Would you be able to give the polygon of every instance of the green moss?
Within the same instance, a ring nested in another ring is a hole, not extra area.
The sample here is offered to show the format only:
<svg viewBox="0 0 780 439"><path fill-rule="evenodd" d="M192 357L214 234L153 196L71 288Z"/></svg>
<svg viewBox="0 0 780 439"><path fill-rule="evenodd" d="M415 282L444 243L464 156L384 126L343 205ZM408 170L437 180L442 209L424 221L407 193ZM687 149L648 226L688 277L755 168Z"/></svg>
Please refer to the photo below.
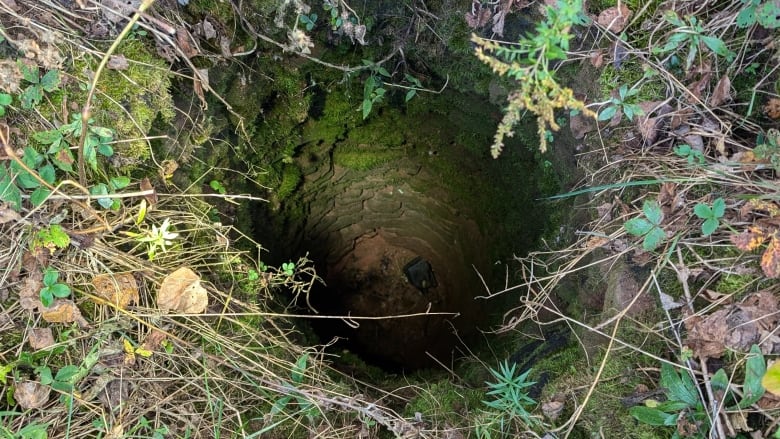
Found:
<svg viewBox="0 0 780 439"><path fill-rule="evenodd" d="M419 394L410 400L404 411L406 417L414 418L416 413L422 414L423 419L435 419L442 428L445 423L451 426L468 425L467 417L472 413L476 414L477 410L481 408L485 390L479 389L472 389L460 386L448 380L440 380L435 382L424 382L419 384Z"/></svg>
<svg viewBox="0 0 780 439"><path fill-rule="evenodd" d="M276 191L276 194L279 200L283 200L290 196L300 184L302 180L301 170L295 164L288 164L284 166L282 173L281 181Z"/></svg>
<svg viewBox="0 0 780 439"><path fill-rule="evenodd" d="M340 166L359 171L369 171L389 162L396 160L404 156L404 151L399 149L385 149L380 146L371 147L367 146L356 146L349 145L336 147L333 154L333 163Z"/></svg>
<svg viewBox="0 0 780 439"><path fill-rule="evenodd" d="M174 104L170 93L171 79L168 66L165 61L161 60L152 47L153 43L131 38L121 44L116 54L122 55L130 61L127 70L104 70L97 86L92 113L97 125L113 128L116 132L116 138L121 141L114 145L114 149L122 156L133 161L147 159L150 155L149 145L144 139L157 118L169 123L174 117ZM86 55L75 61L74 70L83 75L96 69L99 59ZM82 91L71 96L71 101L83 101L87 93ZM81 80L88 83L88 78L84 76Z"/></svg>

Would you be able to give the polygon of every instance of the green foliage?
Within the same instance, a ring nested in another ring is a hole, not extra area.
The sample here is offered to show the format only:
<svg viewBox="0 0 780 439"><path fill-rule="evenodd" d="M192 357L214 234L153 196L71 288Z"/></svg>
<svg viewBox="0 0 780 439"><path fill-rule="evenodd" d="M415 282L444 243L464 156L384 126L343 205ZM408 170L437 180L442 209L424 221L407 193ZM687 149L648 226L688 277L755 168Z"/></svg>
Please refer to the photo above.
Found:
<svg viewBox="0 0 780 439"><path fill-rule="evenodd" d="M607 107L599 113L598 118L599 121L603 121L611 119L617 112L620 109L630 121L633 121L634 117L644 114L641 108L637 104L627 102L628 99L636 96L639 91L637 88L628 89L626 84L620 86L617 97L612 97Z"/></svg>
<svg viewBox="0 0 780 439"><path fill-rule="evenodd" d="M49 307L54 302L54 298L65 298L71 295L71 290L69 286L58 281L59 277L59 272L51 267L47 267L43 274L43 281L44 287L39 291L40 300L45 307Z"/></svg>
<svg viewBox="0 0 780 439"><path fill-rule="evenodd" d="M55 248L64 249L70 244L70 236L64 231L60 225L56 224L49 225L51 226L40 229L34 238L31 242L31 246L33 249L38 248L47 248L53 252Z"/></svg>
<svg viewBox="0 0 780 439"><path fill-rule="evenodd" d="M518 421L528 427L537 427L541 422L529 412L528 408L537 405L536 401L527 395L527 389L536 383L526 381L531 369L518 375L517 365L513 363L510 367L508 360L499 364L498 370L490 368L490 372L496 382L486 382L490 390L486 394L494 399L482 403L491 410L487 418L489 422L481 422L477 424L475 432L479 438L491 438L491 432L497 429L502 434L510 433L510 427L513 423Z"/></svg>
<svg viewBox="0 0 780 439"><path fill-rule="evenodd" d="M159 228L153 225L151 230L147 230L142 233L130 232L123 232L127 235L139 242L147 245L146 255L150 261L154 260L159 250L163 253L167 251L168 246L173 245L173 240L178 238L179 234L170 231L171 226L169 218L166 218Z"/></svg>
<svg viewBox="0 0 780 439"><path fill-rule="evenodd" d="M0 414L0 437L4 439L47 439L48 437L47 431L48 423L30 422L17 431L13 431L9 428L10 422L7 418L26 415L25 414L16 412L2 411Z"/></svg>
<svg viewBox="0 0 780 439"><path fill-rule="evenodd" d="M315 26L318 17L316 13L312 13L307 15L302 13L298 18L300 23L304 25L307 31L311 31Z"/></svg>
<svg viewBox="0 0 780 439"><path fill-rule="evenodd" d="M225 187L220 181L216 180L212 180L209 182L209 186L215 191L220 194L224 195L227 193L227 189Z"/></svg>
<svg viewBox="0 0 780 439"><path fill-rule="evenodd" d="M647 251L652 251L659 245L666 235L661 225L663 218L663 213L657 201L645 201L643 205L643 211L645 218L634 218L627 221L624 226L627 232L635 236L644 237L643 244L643 249Z"/></svg>
<svg viewBox="0 0 780 439"><path fill-rule="evenodd" d="M679 17L676 12L672 10L668 10L664 16L666 21L676 27L664 46L654 47L652 51L657 54L676 53L685 50L687 45L687 55L685 65L685 72L690 70L698 54L702 43L706 46L714 53L725 58L730 62L732 58L736 55L729 50L724 42L720 38L703 34L705 31L703 26L696 17L688 16L684 19Z"/></svg>
<svg viewBox="0 0 780 439"><path fill-rule="evenodd" d="M364 95L361 107L363 119L366 119L373 109L374 104L382 102L382 101L387 90L383 86L384 84L380 77L380 75L387 78L391 77L390 73L384 68L368 60L363 60L364 65L371 66L372 72L366 80L364 84Z"/></svg>
<svg viewBox="0 0 780 439"><path fill-rule="evenodd" d="M575 98L571 89L562 87L556 82L551 66L552 62L565 59L572 36L569 32L573 26L585 24L587 19L582 10L582 0L558 0L556 7L546 6L546 19L537 24L535 35L528 37L523 35L517 43L505 46L473 35L472 40L476 45L476 56L500 76L507 76L517 81L520 87L511 93L505 115L498 127L491 150L493 157L498 157L503 149L505 136L512 136L514 126L519 122L523 109L528 110L537 115L537 133L539 137L541 151L545 153L547 145L546 132L548 128L556 132L560 127L555 120L554 111L563 108L578 110L589 116L593 114L583 103Z"/></svg>
<svg viewBox="0 0 780 439"><path fill-rule="evenodd" d="M706 438L710 427L709 418L704 405L700 398L697 385L686 371L678 371L671 365L664 363L661 368L660 387L664 388L667 401L647 400L644 406L635 406L630 409L631 415L639 421L648 425L675 427L680 421L701 426L694 435L685 437ZM756 403L766 391L760 382L766 371L766 363L758 345L752 345L745 364L745 375L740 396L732 390L728 375L723 369L719 369L711 378L711 385L716 395L723 395L723 407L730 411L744 409ZM680 433L676 429L671 438L681 438Z"/></svg>
<svg viewBox="0 0 780 439"><path fill-rule="evenodd" d="M295 265L293 262L282 263L282 272L287 276L292 276L294 275Z"/></svg>
<svg viewBox="0 0 780 439"><path fill-rule="evenodd" d="M4 116L6 111L5 108L11 104L12 103L12 99L11 95L4 93L0 93L0 117Z"/></svg>
<svg viewBox="0 0 780 439"><path fill-rule="evenodd" d="M19 61L18 65L22 74L24 81L30 84L23 90L19 96L20 102L23 109L31 109L40 104L43 98L44 92L52 92L58 89L60 82L59 71L55 70L47 71L43 76L39 76L38 67L29 65Z"/></svg>
<svg viewBox="0 0 780 439"><path fill-rule="evenodd" d="M701 165L705 164L705 157L703 152L693 148L687 144L682 144L678 146L675 146L673 150L675 154L681 157L686 158L689 165L697 164Z"/></svg>
<svg viewBox="0 0 780 439"><path fill-rule="evenodd" d="M774 128L768 130L766 136L760 135L757 141L757 145L753 150L756 159L763 161L769 161L776 172L780 173L780 131Z"/></svg>
<svg viewBox="0 0 780 439"><path fill-rule="evenodd" d="M738 27L743 28L749 27L757 23L766 28L773 29L780 27L780 5L775 1L770 0L762 2L761 0L741 0L743 7L737 16L736 21Z"/></svg>
<svg viewBox="0 0 780 439"><path fill-rule="evenodd" d="M696 216L704 220L701 229L704 236L709 236L719 227L719 219L722 218L725 213L726 204L724 198L718 198L713 203L712 208L703 203L697 203L694 208L694 212Z"/></svg>
<svg viewBox="0 0 780 439"><path fill-rule="evenodd" d="M276 400L271 409L270 415L274 416L285 411L288 407L292 406L297 408L296 414L304 415L309 419L310 423L320 416L320 412L315 404L306 399L302 393L298 391L298 387L304 383L305 374L309 358L308 353L303 353L297 360L291 371L291 375L292 383L284 381L282 383L283 388L288 392Z"/></svg>

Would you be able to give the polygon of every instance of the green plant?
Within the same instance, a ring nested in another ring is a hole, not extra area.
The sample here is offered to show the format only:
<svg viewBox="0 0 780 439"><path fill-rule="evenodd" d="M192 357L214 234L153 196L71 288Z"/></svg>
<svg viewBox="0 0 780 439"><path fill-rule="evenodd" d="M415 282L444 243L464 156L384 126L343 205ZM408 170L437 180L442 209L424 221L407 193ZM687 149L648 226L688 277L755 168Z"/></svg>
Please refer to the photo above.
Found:
<svg viewBox="0 0 780 439"><path fill-rule="evenodd" d="M43 281L44 287L40 290L39 295L41 302L45 307L49 307L54 302L54 298L67 298L71 293L70 287L66 284L58 282L59 276L59 272L55 269L48 267L43 273Z"/></svg>
<svg viewBox="0 0 780 439"><path fill-rule="evenodd" d="M303 383L309 358L308 354L304 353L297 359L295 364L292 369L291 374L292 383L285 381L282 382L282 386L288 393L276 400L272 407L270 414L273 416L284 411L291 403L296 405L298 409L297 414L304 414L311 422L318 417L320 413L316 405L305 398L298 388Z"/></svg>
<svg viewBox="0 0 780 439"><path fill-rule="evenodd" d="M31 241L29 246L33 249L40 248L47 248L52 255L56 249L65 249L70 243L70 236L64 231L60 225L56 224L52 224L39 230Z"/></svg>
<svg viewBox="0 0 780 439"><path fill-rule="evenodd" d="M519 420L526 425L532 427L539 425L540 421L528 411L528 407L534 406L538 403L527 394L527 389L536 384L526 380L531 370L518 374L517 367L514 363L510 366L507 360L499 364L498 370L490 368L490 372L496 382L486 382L490 390L486 394L494 399L487 401L482 401L484 405L495 411L496 420L503 433L511 420Z"/></svg>
<svg viewBox="0 0 780 439"><path fill-rule="evenodd" d="M689 373L683 371L679 372L672 366L664 362L661 368L660 386L664 389L667 400L662 402L651 400L645 401L645 405L632 407L629 411L632 416L639 421L654 426L676 426L685 425L696 426L695 431L685 437L706 438L711 427L708 414L700 397L699 390ZM711 377L710 384L714 393L722 396L722 405L725 411L742 410L756 403L766 391L760 382L766 371L766 363L758 345L752 345L745 364L745 375L740 396L732 390L727 373L721 368ZM672 436L673 439L678 439L682 437L678 427Z"/></svg>
<svg viewBox="0 0 780 439"><path fill-rule="evenodd" d="M283 273L287 276L293 276L295 267L295 264L292 262L282 263L282 269Z"/></svg>
<svg viewBox="0 0 780 439"><path fill-rule="evenodd" d="M753 149L753 153L756 159L762 161L768 161L772 166L776 172L780 173L780 132L776 129L769 129L766 135L759 135L757 142L757 146Z"/></svg>
<svg viewBox="0 0 780 439"><path fill-rule="evenodd" d="M638 88L627 89L629 88L625 84L620 86L617 97L612 97L609 102L607 107L599 113L598 118L599 121L603 121L611 119L616 114L618 110L622 110L622 113L631 121L633 121L634 117L644 114L641 108L637 104L627 102L629 98L636 96L640 92Z"/></svg>
<svg viewBox="0 0 780 439"><path fill-rule="evenodd" d="M4 93L0 93L0 117L4 116L6 111L6 107L10 105L12 102L12 96L8 94Z"/></svg>
<svg viewBox="0 0 780 439"><path fill-rule="evenodd" d="M674 153L679 156L687 159L688 164L691 165L697 164L701 165L705 164L705 157L703 152L693 148L687 144L681 144L673 148Z"/></svg>
<svg viewBox="0 0 780 439"><path fill-rule="evenodd" d="M627 221L624 225L625 230L632 235L640 237L644 237L643 244L643 249L647 251L651 251L655 249L666 236L665 232L661 226L663 218L663 213L657 201L652 201L646 200L643 205L643 211L645 218L634 218Z"/></svg>
<svg viewBox="0 0 780 439"><path fill-rule="evenodd" d="M60 82L59 71L55 70L47 71L43 76L39 76L38 66L32 65L27 65L19 60L18 65L21 71L23 79L30 84L22 92L19 96L22 108L26 109L30 109L39 104L43 97L43 91L52 92L58 89Z"/></svg>
<svg viewBox="0 0 780 439"><path fill-rule="evenodd" d="M6 418L17 416L24 416L24 413L13 412L9 411L2 411L0 414L0 438L7 439L47 439L48 436L47 431L48 423L31 422L25 425L20 429L14 432L8 427L10 423L6 422Z"/></svg>
<svg viewBox="0 0 780 439"><path fill-rule="evenodd" d="M364 83L364 95L361 108L363 119L366 119L373 109L374 104L379 103L383 100L386 91L381 77L391 78L390 74L386 69L379 65L375 64L371 61L367 60L363 60L364 65L369 66L371 70L371 73Z"/></svg>
<svg viewBox="0 0 780 439"><path fill-rule="evenodd" d="M123 176L109 178L109 184L100 183L90 188L90 194L97 197L97 201L103 208L108 209L118 210L120 206L119 199L107 197L108 195L124 188L130 184L130 178Z"/></svg>
<svg viewBox="0 0 780 439"><path fill-rule="evenodd" d="M657 54L673 53L677 53L687 46L687 55L685 65L685 71L689 72L699 52L699 49L702 43L708 47L712 52L720 56L725 57L729 63L735 54L729 50L724 42L720 38L708 35L704 35L705 30L703 26L699 21L697 17L691 16L686 16L685 19L680 18L674 10L668 10L664 15L664 19L669 23L676 27L673 32L672 36L667 40L666 44L660 47L654 47L652 51Z"/></svg>
<svg viewBox="0 0 780 439"><path fill-rule="evenodd" d="M212 180L209 182L209 186L215 191L220 194L224 195L227 193L227 189L225 187L220 181L216 180Z"/></svg>
<svg viewBox="0 0 780 439"><path fill-rule="evenodd" d="M299 15L299 20L305 27L306 31L311 31L315 26L318 17L316 13L312 13L307 15L303 14Z"/></svg>
<svg viewBox="0 0 780 439"><path fill-rule="evenodd" d="M82 122L81 114L76 113L71 116L72 121L52 130L33 133L33 139L40 144L48 147L46 153L55 165L66 172L73 172L74 157L70 151L73 146L77 145L82 129ZM97 170L97 154L110 158L114 152L111 144L114 134L113 130L104 127L94 126L94 119L88 119L88 128L84 146L84 160L93 170Z"/></svg>
<svg viewBox="0 0 780 439"><path fill-rule="evenodd" d="M548 128L556 132L560 127L555 120L554 111L563 108L578 110L589 116L595 116L583 103L575 98L572 90L557 83L551 66L553 62L565 59L572 36L569 32L573 26L585 24L587 19L582 10L582 0L558 0L556 7L546 6L546 19L537 24L535 36L522 36L518 42L511 45L504 45L473 35L472 40L477 46L475 50L476 56L500 76L507 76L517 81L520 87L510 93L504 116L497 129L491 151L494 158L498 157L503 149L505 136L512 136L514 125L519 122L524 109L532 112L537 116L539 144L540 151L545 152L547 147L546 132Z"/></svg>
<svg viewBox="0 0 780 439"><path fill-rule="evenodd" d="M743 7L737 16L736 21L737 25L741 28L749 27L757 23L766 28L773 29L780 27L780 5L776 1L746 0L741 0Z"/></svg>
<svg viewBox="0 0 780 439"><path fill-rule="evenodd" d="M726 204L724 198L718 198L713 203L712 208L703 203L697 203L694 208L694 212L696 216L704 220L701 229L704 236L709 236L719 227L719 219L722 218L725 213Z"/></svg>

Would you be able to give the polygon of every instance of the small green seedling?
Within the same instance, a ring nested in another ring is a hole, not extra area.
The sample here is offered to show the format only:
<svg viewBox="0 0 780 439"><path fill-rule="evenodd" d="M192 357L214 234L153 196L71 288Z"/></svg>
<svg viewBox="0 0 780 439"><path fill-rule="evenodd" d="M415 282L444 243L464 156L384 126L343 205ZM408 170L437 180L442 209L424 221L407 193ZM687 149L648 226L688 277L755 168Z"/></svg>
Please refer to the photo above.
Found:
<svg viewBox="0 0 780 439"><path fill-rule="evenodd" d="M43 92L52 92L58 89L60 82L59 70L51 70L47 72L42 76L39 76L38 66L30 66L21 62L18 62L22 75L23 79L30 84L22 92L19 96L20 101L23 109L31 109L39 104L43 98Z"/></svg>
<svg viewBox="0 0 780 439"><path fill-rule="evenodd" d="M209 185L213 190L222 195L226 195L227 191L225 187L220 181L216 180L211 180L209 184Z"/></svg>
<svg viewBox="0 0 780 439"><path fill-rule="evenodd" d="M635 116L639 116L644 114L643 110L636 104L626 102L631 98L638 94L639 90L634 88L630 89L624 83L618 90L618 97L612 97L609 102L608 106L598 114L598 121L605 121L610 119L617 113L618 109L622 109L622 111L631 122Z"/></svg>
<svg viewBox="0 0 780 439"><path fill-rule="evenodd" d="M705 157L703 152L693 148L687 144L683 144L674 147L674 153L679 156L687 159L688 164L692 165L696 164L703 165L705 164Z"/></svg>
<svg viewBox="0 0 780 439"><path fill-rule="evenodd" d="M288 276L293 276L295 267L295 264L291 262L287 262L282 264L282 269L284 274Z"/></svg>
<svg viewBox="0 0 780 439"><path fill-rule="evenodd" d="M647 251L652 251L659 245L666 235L661 225L663 218L663 213L657 201L645 201L643 207L643 211L645 218L634 218L627 221L624 225L627 232L635 236L644 237L643 245L643 249Z"/></svg>
<svg viewBox="0 0 780 439"><path fill-rule="evenodd" d="M49 266L44 272L43 277L43 282L44 286L40 291L39 295L42 303L45 307L51 306L55 297L60 298L66 298L71 294L71 290L69 286L63 283L58 282L59 272Z"/></svg>
<svg viewBox="0 0 780 439"><path fill-rule="evenodd" d="M6 107L10 105L12 103L12 99L11 95L3 93L0 93L0 117L4 116L6 111Z"/></svg>
<svg viewBox="0 0 780 439"><path fill-rule="evenodd" d="M306 31L311 31L315 26L318 17L316 13L312 13L308 15L303 14L299 16L299 20L305 27Z"/></svg>
<svg viewBox="0 0 780 439"><path fill-rule="evenodd" d="M664 14L664 19L675 27L674 31L667 41L665 45L653 48L652 52L658 54L673 53L677 53L682 50L687 46L687 54L685 66L685 71L689 72L697 57L702 43L714 53L725 58L729 61L735 56L734 52L730 51L724 41L719 38L714 36L704 35L705 30L703 26L696 17L688 16L682 18L673 10L669 10Z"/></svg>
<svg viewBox="0 0 780 439"><path fill-rule="evenodd" d="M697 203L694 208L694 212L696 216L704 220L701 229L704 236L709 236L719 227L719 219L723 217L725 213L726 204L723 198L718 198L713 203L712 208L703 203Z"/></svg>

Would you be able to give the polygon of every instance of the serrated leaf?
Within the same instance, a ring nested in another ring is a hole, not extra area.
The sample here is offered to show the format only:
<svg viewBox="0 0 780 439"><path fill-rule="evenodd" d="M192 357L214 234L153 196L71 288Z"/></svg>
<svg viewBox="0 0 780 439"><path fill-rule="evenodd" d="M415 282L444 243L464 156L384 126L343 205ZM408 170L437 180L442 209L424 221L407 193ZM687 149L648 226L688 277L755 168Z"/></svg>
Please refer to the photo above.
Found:
<svg viewBox="0 0 780 439"><path fill-rule="evenodd" d="M49 130L45 131L35 132L32 136L34 140L42 144L47 145L51 144L58 140L62 138L62 133L57 130Z"/></svg>
<svg viewBox="0 0 780 439"><path fill-rule="evenodd" d="M725 213L726 205L725 200L722 198L718 198L713 202L712 211L713 215L715 218L719 218L723 217Z"/></svg>
<svg viewBox="0 0 780 439"><path fill-rule="evenodd" d="M762 384L762 379L766 373L766 364L761 350L758 345L753 344L747 358L746 363L745 379L743 386L743 398L738 404L738 408L744 409L754 404L762 397L765 392L765 388Z"/></svg>
<svg viewBox="0 0 780 439"><path fill-rule="evenodd" d="M22 92L20 96L20 100L22 108L26 109L30 109L37 105L41 102L43 96L41 87L36 85L31 85Z"/></svg>
<svg viewBox="0 0 780 439"><path fill-rule="evenodd" d="M117 177L112 177L110 180L110 184L114 189L119 190L124 188L128 186L130 182L130 178L125 176L119 176Z"/></svg>
<svg viewBox="0 0 780 439"><path fill-rule="evenodd" d="M52 224L49 228L47 236L47 241L59 248L66 248L70 243L70 236L63 230L61 226L57 224Z"/></svg>
<svg viewBox="0 0 780 439"><path fill-rule="evenodd" d="M703 236L708 236L712 234L717 229L719 225L719 221L714 218L707 218L703 223L701 227Z"/></svg>
<svg viewBox="0 0 780 439"><path fill-rule="evenodd" d="M68 285L61 283L57 283L49 287L50 290L55 297L62 298L68 297L72 291Z"/></svg>
<svg viewBox="0 0 780 439"><path fill-rule="evenodd" d="M56 90L60 83L59 71L55 70L50 70L41 78L40 83L41 86L45 91L50 92Z"/></svg>
<svg viewBox="0 0 780 439"><path fill-rule="evenodd" d="M696 387L689 375L684 370L679 373L674 367L664 362L661 369L661 386L665 388L670 399L685 402L690 407L695 407L700 403Z"/></svg>
<svg viewBox="0 0 780 439"><path fill-rule="evenodd" d="M643 241L643 249L647 251L651 251L658 247L665 237L665 232L661 229L655 226L645 237Z"/></svg>
<svg viewBox="0 0 780 439"><path fill-rule="evenodd" d="M643 211L645 215L650 222L655 225L660 225L663 219L663 213L660 206L657 201L651 200L646 200L643 205Z"/></svg>
<svg viewBox="0 0 780 439"><path fill-rule="evenodd" d="M644 218L634 218L627 221L624 225L627 232L635 236L642 236L649 232L654 226Z"/></svg>
<svg viewBox="0 0 780 439"><path fill-rule="evenodd" d="M51 190L45 187L41 186L36 189L31 193L30 197L30 201L34 207L37 207L44 203L51 193Z"/></svg>
<svg viewBox="0 0 780 439"><path fill-rule="evenodd" d="M17 62L17 63L21 71L23 79L28 82L35 84L38 84L39 80L39 74L38 67L33 65L29 65L20 61Z"/></svg>
<svg viewBox="0 0 780 439"><path fill-rule="evenodd" d="M630 409L629 412L634 418L643 423L654 426L664 426L675 425L677 421L677 414L666 413L657 409L643 406L635 406Z"/></svg>

